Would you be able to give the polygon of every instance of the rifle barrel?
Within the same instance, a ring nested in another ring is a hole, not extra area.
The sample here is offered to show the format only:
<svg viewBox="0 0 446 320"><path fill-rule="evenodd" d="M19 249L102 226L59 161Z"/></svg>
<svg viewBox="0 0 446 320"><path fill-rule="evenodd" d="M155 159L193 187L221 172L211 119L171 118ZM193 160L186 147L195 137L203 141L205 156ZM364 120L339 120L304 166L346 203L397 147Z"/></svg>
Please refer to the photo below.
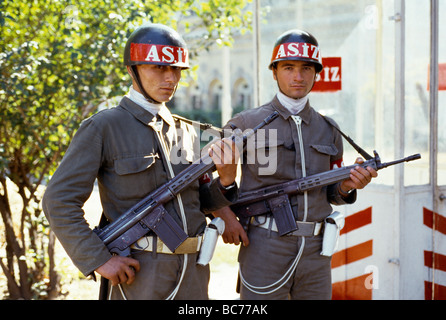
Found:
<svg viewBox="0 0 446 320"><path fill-rule="evenodd" d="M350 170L355 168L358 164L348 166L320 173L274 185L247 192L241 193L238 200L231 207L241 206L267 199L283 194L295 194L336 183L348 178L350 174ZM402 159L397 160L385 163L380 163L378 154L375 151L375 157L362 163L360 166L365 167L370 166L378 170L385 168L389 166L404 162L412 161L421 158L420 154L415 154Z"/></svg>
<svg viewBox="0 0 446 320"><path fill-rule="evenodd" d="M386 167L400 163L412 161L422 158L420 154L415 154L401 159L385 163L383 163L378 166L378 169L386 168Z"/></svg>

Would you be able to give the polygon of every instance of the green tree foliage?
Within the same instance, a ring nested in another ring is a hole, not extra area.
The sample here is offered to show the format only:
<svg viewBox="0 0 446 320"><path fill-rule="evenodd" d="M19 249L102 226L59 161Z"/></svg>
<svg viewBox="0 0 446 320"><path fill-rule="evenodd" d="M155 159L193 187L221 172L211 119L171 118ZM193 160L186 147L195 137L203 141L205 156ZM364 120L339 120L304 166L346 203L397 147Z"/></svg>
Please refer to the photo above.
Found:
<svg viewBox="0 0 446 320"><path fill-rule="evenodd" d="M165 23L177 29L188 42L192 60L196 65L198 53L216 43L220 45L231 45L233 31L243 32L249 29L251 13L245 7L250 0L216 0L204 1L180 0L130 1L126 0L70 1L57 0L47 1L40 0L10 1L0 0L0 196L0 209L2 217L4 237L0 237L0 265L7 278L9 297L15 299L51 298L58 295L59 276L54 267L54 237L50 231L39 204L42 196L42 186L57 167L80 121L95 111L99 104L113 97L122 95L128 90L130 79L122 62L123 50L127 38L133 30L143 22ZM11 205L11 195L17 191L22 202L19 210Z"/></svg>

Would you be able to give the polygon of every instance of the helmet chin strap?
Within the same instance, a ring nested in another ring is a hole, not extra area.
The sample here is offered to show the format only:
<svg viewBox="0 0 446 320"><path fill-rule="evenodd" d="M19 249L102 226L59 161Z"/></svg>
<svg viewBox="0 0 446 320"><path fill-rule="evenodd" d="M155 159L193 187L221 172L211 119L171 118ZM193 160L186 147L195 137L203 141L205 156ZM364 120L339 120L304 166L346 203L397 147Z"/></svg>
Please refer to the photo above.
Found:
<svg viewBox="0 0 446 320"><path fill-rule="evenodd" d="M137 85L140 90L141 94L145 97L145 99L151 103L156 104L161 104L162 102L157 101L151 97L150 96L144 89L140 80L139 74L135 65L131 65L129 69L132 77L135 81ZM176 85L173 93L172 96L174 95L178 87L178 85Z"/></svg>
<svg viewBox="0 0 446 320"><path fill-rule="evenodd" d="M152 98L144 89L140 80L140 78L138 72L138 71L135 65L131 65L129 69L133 79L134 79L141 93L145 98L145 99L151 103L156 104L161 104L161 102L159 102Z"/></svg>

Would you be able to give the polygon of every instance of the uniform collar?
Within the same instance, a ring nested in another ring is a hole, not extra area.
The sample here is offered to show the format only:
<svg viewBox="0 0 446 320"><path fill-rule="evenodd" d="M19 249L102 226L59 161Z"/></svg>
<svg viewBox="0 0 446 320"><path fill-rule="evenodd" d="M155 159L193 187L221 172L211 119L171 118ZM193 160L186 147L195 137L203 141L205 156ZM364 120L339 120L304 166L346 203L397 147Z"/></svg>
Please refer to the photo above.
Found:
<svg viewBox="0 0 446 320"><path fill-rule="evenodd" d="M276 94L272 102L272 104L274 109L279 112L280 115L286 120L293 115L290 111L290 110L283 106L278 99ZM305 106L302 111L300 111L297 115L301 117L304 123L308 124L311 120L311 106L308 100Z"/></svg>
<svg viewBox="0 0 446 320"><path fill-rule="evenodd" d="M121 101L120 105L134 116L138 120L146 125L154 123L157 120L156 115L148 111L130 99L128 97L124 96ZM170 126L175 126L175 122L168 108L163 104L158 113L165 122Z"/></svg>
<svg viewBox="0 0 446 320"><path fill-rule="evenodd" d="M158 113L165 122L169 124L169 126L175 126L175 122L170 111L166 106L167 105L163 104L159 112Z"/></svg>

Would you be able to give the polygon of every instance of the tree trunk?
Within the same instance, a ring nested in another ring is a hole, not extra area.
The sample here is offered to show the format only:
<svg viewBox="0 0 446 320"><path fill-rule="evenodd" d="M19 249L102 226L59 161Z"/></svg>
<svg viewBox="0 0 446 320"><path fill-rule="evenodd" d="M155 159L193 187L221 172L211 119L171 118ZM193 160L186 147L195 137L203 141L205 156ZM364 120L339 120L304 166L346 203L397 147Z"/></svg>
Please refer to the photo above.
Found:
<svg viewBox="0 0 446 320"><path fill-rule="evenodd" d="M17 240L17 237L14 231L11 212L6 187L6 180L0 179L4 189L3 195L0 195L0 210L5 229L6 245L7 265L1 263L1 267L7 278L8 282L8 288L11 299L31 299L31 285L28 276L28 268L26 260L24 259L25 255L24 249L20 245ZM14 272L14 257L16 257L19 270L20 284L17 284ZM19 289L19 294L16 290Z"/></svg>
<svg viewBox="0 0 446 320"><path fill-rule="evenodd" d="M54 260L55 254L55 247L56 239L55 234L51 231L50 230L49 237L48 249L49 263L49 273L50 285L49 289L48 294L49 299L52 299L58 296L60 291L60 277L59 273L56 272L55 267L55 258Z"/></svg>

